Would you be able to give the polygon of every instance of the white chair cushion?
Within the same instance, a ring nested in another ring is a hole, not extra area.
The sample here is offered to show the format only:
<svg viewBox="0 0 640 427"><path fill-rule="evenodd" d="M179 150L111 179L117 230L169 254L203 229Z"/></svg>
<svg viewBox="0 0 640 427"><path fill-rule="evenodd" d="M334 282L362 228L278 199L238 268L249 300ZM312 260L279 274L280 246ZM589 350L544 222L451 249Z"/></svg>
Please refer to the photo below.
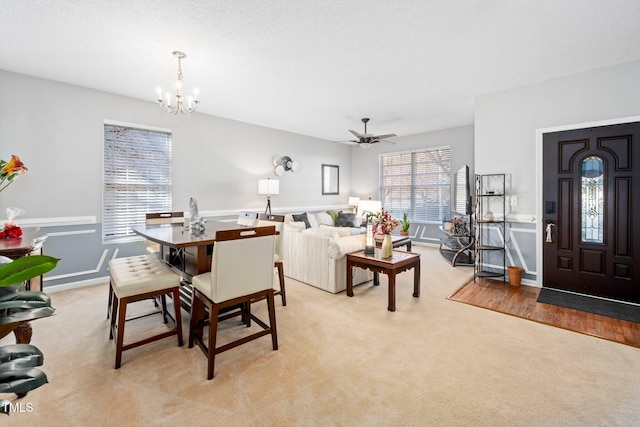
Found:
<svg viewBox="0 0 640 427"><path fill-rule="evenodd" d="M176 274L156 257L151 255L144 255L142 256L130 257L118 259L118 258L109 261L109 267L112 283L116 296L120 298L172 288L180 285L180 277Z"/></svg>

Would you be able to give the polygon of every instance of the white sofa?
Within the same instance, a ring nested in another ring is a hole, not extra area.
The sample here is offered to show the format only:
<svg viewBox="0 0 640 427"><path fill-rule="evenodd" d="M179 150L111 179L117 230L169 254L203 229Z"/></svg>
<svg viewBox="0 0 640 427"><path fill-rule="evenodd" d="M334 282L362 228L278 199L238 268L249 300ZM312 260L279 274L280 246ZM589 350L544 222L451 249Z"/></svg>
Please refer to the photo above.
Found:
<svg viewBox="0 0 640 427"><path fill-rule="evenodd" d="M338 293L346 289L346 254L363 249L365 236L361 233L359 228L339 227L334 227L332 218L327 213L307 213L311 228L305 228L305 223L292 221L291 215L286 215L283 236L284 271L286 276L332 293ZM373 275L369 270L354 269L353 281L354 285L372 280Z"/></svg>

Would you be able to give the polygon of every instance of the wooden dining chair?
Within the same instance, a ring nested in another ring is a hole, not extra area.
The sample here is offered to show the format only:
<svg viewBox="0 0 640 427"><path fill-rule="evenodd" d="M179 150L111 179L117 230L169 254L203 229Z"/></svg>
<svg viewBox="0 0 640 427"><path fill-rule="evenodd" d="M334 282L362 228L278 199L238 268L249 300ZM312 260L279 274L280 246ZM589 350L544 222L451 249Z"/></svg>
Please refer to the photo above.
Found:
<svg viewBox="0 0 640 427"><path fill-rule="evenodd" d="M249 226L251 227L256 226L258 219L258 213L254 212L240 212L238 216L237 223L239 225L244 225Z"/></svg>
<svg viewBox="0 0 640 427"><path fill-rule="evenodd" d="M212 380L214 373L215 355L266 335L271 335L273 351L278 349L273 285L273 272L275 226L236 230L217 231L213 250L211 271L192 278L193 288L189 340L189 348L197 343L207 357L208 363L207 378ZM218 322L242 315L242 326L248 326L252 320L261 327L261 330L221 346L216 346ZM251 303L266 299L269 316L269 325L251 313ZM204 327L209 326L208 341L204 340ZM242 309L229 312L224 311L237 306ZM205 307L208 312L206 317Z"/></svg>
<svg viewBox="0 0 640 427"><path fill-rule="evenodd" d="M260 214L258 216L258 222L257 226L270 226L272 225L276 227L277 235L275 239L274 254L274 266L277 270L279 278L279 290L276 290L274 294L281 295L282 305L286 307L286 298L285 281L283 261L283 244L284 222L284 215Z"/></svg>

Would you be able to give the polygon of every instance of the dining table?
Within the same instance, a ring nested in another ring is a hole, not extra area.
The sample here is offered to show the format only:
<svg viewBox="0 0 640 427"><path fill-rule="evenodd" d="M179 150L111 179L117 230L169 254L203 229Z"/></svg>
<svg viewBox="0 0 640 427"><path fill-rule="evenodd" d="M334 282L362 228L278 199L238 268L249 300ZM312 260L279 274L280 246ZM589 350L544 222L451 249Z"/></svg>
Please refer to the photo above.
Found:
<svg viewBox="0 0 640 427"><path fill-rule="evenodd" d="M182 278L180 291L181 305L185 310L190 311L192 287L191 282L194 276L210 271L214 244L216 240L217 231L244 229L248 227L228 221L207 221L204 230L185 228L182 223L164 224L144 224L132 226L132 232L146 239L159 244L160 248L158 255L168 266Z"/></svg>

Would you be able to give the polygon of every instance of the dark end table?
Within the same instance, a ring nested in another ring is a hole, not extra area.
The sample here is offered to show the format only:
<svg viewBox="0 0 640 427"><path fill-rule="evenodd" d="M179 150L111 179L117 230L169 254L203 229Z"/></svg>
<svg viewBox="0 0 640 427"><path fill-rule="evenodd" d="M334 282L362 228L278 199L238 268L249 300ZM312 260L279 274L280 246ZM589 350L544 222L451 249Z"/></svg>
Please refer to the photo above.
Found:
<svg viewBox="0 0 640 427"><path fill-rule="evenodd" d="M406 245L406 251L411 252L412 242L408 236L396 235L392 235L391 237L393 250ZM381 248L382 244L382 239L375 239L376 245L377 248Z"/></svg>
<svg viewBox="0 0 640 427"><path fill-rule="evenodd" d="M346 267L347 271L347 285L346 292L348 297L353 297L353 268L356 267L364 269L368 269L374 272L374 285L379 285L379 273L387 274L389 283L388 296L388 310L392 312L396 310L396 274L414 268L414 286L413 297L420 297L420 255L414 253L394 250L390 259L382 259L380 255L380 250L376 249L373 256L364 255L364 251L360 251L352 253L346 255L347 259Z"/></svg>

